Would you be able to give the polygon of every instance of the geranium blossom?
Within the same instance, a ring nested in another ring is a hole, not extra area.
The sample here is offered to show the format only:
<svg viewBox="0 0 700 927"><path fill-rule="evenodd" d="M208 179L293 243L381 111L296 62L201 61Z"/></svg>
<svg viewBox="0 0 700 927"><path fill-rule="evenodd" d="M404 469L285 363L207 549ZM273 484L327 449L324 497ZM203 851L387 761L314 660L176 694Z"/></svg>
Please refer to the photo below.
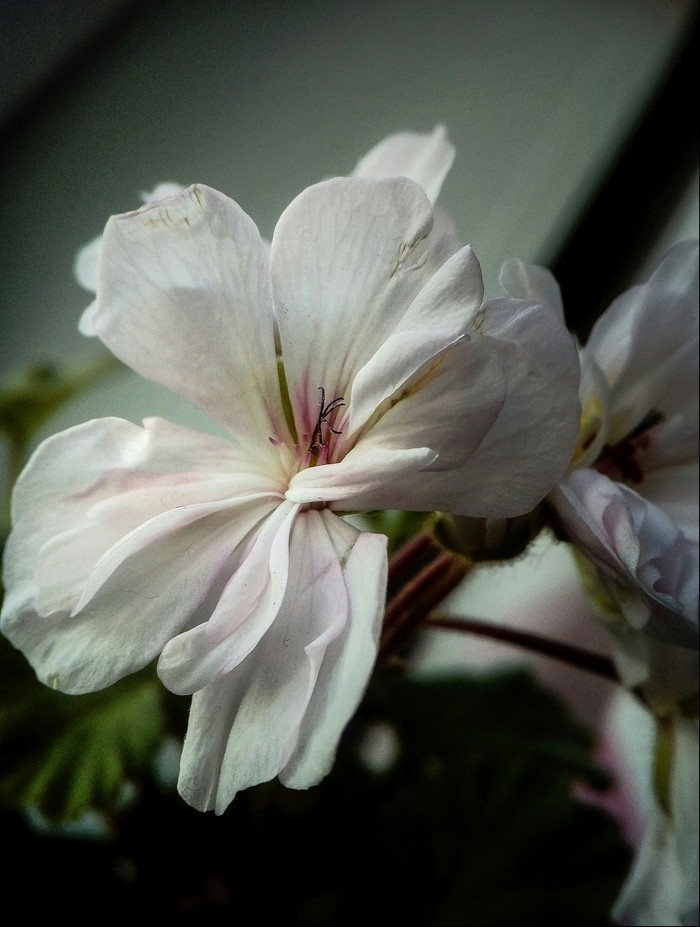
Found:
<svg viewBox="0 0 700 927"><path fill-rule="evenodd" d="M669 252L647 282L622 294L597 321L581 354L582 421L578 446L567 475L549 495L567 536L597 568L600 587L595 597L613 638L618 669L629 688L642 688L660 712L666 711L697 692L698 599L698 243L682 242ZM510 294L540 300L562 311L558 286L547 270L511 261L504 267L503 280Z"/></svg>
<svg viewBox="0 0 700 927"><path fill-rule="evenodd" d="M159 677L173 692L193 695L179 778L179 793L196 808L223 812L238 790L277 776L290 787L307 788L328 773L341 732L358 704L374 664L386 588L386 537L353 528L344 515L374 509L444 510L482 516L512 516L531 509L563 473L575 442L579 412L577 350L557 313L531 300L503 299L484 304L480 268L472 250L433 232L433 210L424 190L410 179L335 178L308 188L283 212L268 249L253 222L234 201L202 184L108 221L100 246L96 301L88 311L91 329L115 355L137 372L195 402L231 437L227 440L152 418L138 425L116 418L94 420L50 437L34 453L14 490L12 531L6 549L2 629L48 684L72 694L101 688L157 659Z"/></svg>

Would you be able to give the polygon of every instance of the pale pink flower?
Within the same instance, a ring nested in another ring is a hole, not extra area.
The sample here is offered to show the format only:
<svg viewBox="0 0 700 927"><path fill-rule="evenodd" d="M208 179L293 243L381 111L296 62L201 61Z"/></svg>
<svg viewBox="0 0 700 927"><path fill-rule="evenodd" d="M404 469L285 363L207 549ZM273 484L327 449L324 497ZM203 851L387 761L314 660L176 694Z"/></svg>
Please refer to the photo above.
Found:
<svg viewBox="0 0 700 927"><path fill-rule="evenodd" d="M49 438L37 449L14 489L12 532L6 546L2 630L26 654L42 681L70 693L101 688L157 659L159 677L172 692L193 695L179 778L180 794L197 809L223 811L239 790L276 777L291 788L311 787L329 771L341 733L363 694L375 659L386 588L386 537L357 530L343 516L375 509L445 510L463 514L506 517L530 510L564 472L575 441L579 414L577 350L557 313L526 299L484 303L480 267L472 251L433 233L433 208L423 189L409 179L334 178L305 190L285 209L268 249L253 222L232 199L202 185L110 220L102 238L95 305L89 309L91 330L132 369L197 404L231 437L227 440L152 418L139 425L115 418L90 421Z"/></svg>

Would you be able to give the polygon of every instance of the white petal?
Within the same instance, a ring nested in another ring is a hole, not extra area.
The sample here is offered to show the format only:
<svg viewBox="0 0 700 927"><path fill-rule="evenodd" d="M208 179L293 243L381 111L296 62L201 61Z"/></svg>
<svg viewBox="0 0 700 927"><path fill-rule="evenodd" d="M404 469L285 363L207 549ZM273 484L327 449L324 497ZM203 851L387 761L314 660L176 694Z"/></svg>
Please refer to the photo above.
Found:
<svg viewBox="0 0 700 927"><path fill-rule="evenodd" d="M328 646L311 699L302 723L297 746L289 761L280 774L281 782L290 788L307 788L319 782L331 769L342 732L359 704L375 662L385 605L387 560L385 536L363 533L357 538L342 568L349 598L349 614L343 632ZM339 556L346 541L340 535L342 523L328 512L323 515Z"/></svg>
<svg viewBox="0 0 700 927"><path fill-rule="evenodd" d="M392 397L417 371L464 335L481 307L483 295L483 284L480 266L471 248L466 246L450 257L426 284L413 301L395 330L356 375L348 401L347 428L344 432L344 440L351 440L384 402ZM345 416L337 424L343 429Z"/></svg>
<svg viewBox="0 0 700 927"><path fill-rule="evenodd" d="M418 133L406 132L389 135L360 159L353 172L354 176L373 179L380 179L401 176L407 177L422 186L433 204L437 200L443 182L453 163L455 156L455 149L447 136L447 131L443 125L438 125L429 133Z"/></svg>
<svg viewBox="0 0 700 927"><path fill-rule="evenodd" d="M97 291L99 265L102 249L102 234L81 248L76 256L74 264L74 274L79 284L84 288L93 293ZM185 189L182 185L169 182L160 183L152 192L142 192L141 199L143 203L152 203L164 198L178 194ZM93 301L83 313L79 321L79 330L81 334L90 337L97 335L94 326L94 316L97 310L97 302Z"/></svg>
<svg viewBox="0 0 700 927"><path fill-rule="evenodd" d="M546 268L529 264L520 259L511 259L503 263L500 272L499 281L505 292L513 298L525 300L548 306L558 312L563 320L564 316L560 287L552 273Z"/></svg>
<svg viewBox="0 0 700 927"><path fill-rule="evenodd" d="M179 790L187 802L204 811L214 807L221 814L239 790L275 777L291 759L327 650L344 628L348 613L348 595L342 569L350 554L354 537L346 543L341 557L337 549L337 532L329 538L327 526L330 515L311 510L298 515L291 534L289 576L283 604L277 617L252 653L233 671L194 695L182 757Z"/></svg>
<svg viewBox="0 0 700 927"><path fill-rule="evenodd" d="M663 511L645 500L627 486L619 484L592 470L580 470L571 474L554 489L551 496L569 538L612 582L607 587L615 597L632 627L662 642L698 649L698 544L690 541Z"/></svg>
<svg viewBox="0 0 700 927"><path fill-rule="evenodd" d="M289 537L299 507L285 501L259 525L251 542L251 548L241 560L232 577L224 588L208 621L174 638L164 649L158 664L159 676L166 686L178 694L191 694L216 681L243 661L256 646L276 618L283 602L289 574Z"/></svg>
<svg viewBox="0 0 700 927"><path fill-rule="evenodd" d="M97 288L98 270L102 244L102 236L100 235L92 240L80 249L76 256L74 264L74 273L78 283L82 287L90 292L95 293Z"/></svg>
<svg viewBox="0 0 700 927"><path fill-rule="evenodd" d="M285 495L286 499L298 504L333 503L337 511L358 511L384 507L377 504L365 503L367 499L374 500L376 494L382 499L393 498L391 487L387 487L387 481L395 479L399 485L396 491L398 496L405 482L413 481L420 472L436 459L437 454L429 448L386 448L379 442L365 440L340 463L313 467L301 471L294 476Z"/></svg>
<svg viewBox="0 0 700 927"><path fill-rule="evenodd" d="M699 821L698 792L698 719L673 718L674 751L671 770L671 814L661 808L655 800L644 826L642 841L636 849L634 863L612 913L616 921L623 924L646 925L690 925L698 923L698 837Z"/></svg>
<svg viewBox="0 0 700 927"><path fill-rule="evenodd" d="M259 447L271 435L288 440L282 412L274 348L274 320L266 252L255 224L233 201L206 186L192 186L182 194L109 220L104 233L96 309L91 316L91 326L113 353L140 374L170 388L201 406L243 443Z"/></svg>
<svg viewBox="0 0 700 927"><path fill-rule="evenodd" d="M3 613L3 632L24 652L41 680L52 687L71 693L96 691L141 668L155 658L169 639L188 623L206 617L207 598L237 546L266 512L259 500L257 505L212 512L165 535L152 539L150 545L126 558L104 581L84 607L74 616L64 611L40 618L30 603L8 597L7 609ZM199 619L195 618L199 610L206 612Z"/></svg>
<svg viewBox="0 0 700 927"><path fill-rule="evenodd" d="M698 541L699 523L699 509L698 488L699 482L698 459L682 465L648 470L642 486L644 497L664 511L678 526L690 540Z"/></svg>
<svg viewBox="0 0 700 927"><path fill-rule="evenodd" d="M26 653L40 677L68 691L85 691L105 685L151 660L175 629L179 629L199 606L216 575L247 531L280 499L272 490L276 481L263 478L253 465L237 470L238 458L233 445L154 418L142 428L116 418L86 423L50 438L37 449L16 485L13 501L14 526L5 549L4 578L7 592L2 611L3 632Z"/></svg>
<svg viewBox="0 0 700 927"><path fill-rule="evenodd" d="M148 204L157 202L166 198L178 195L186 189L185 186L176 182L161 182L152 191L142 191L140 195L141 201Z"/></svg>
<svg viewBox="0 0 700 927"><path fill-rule="evenodd" d="M443 252L436 256L424 243L432 227L432 211L423 191L408 179L374 181L351 178L337 178L306 189L284 212L275 229L271 257L274 294L286 374L299 437L311 434L317 421L318 386L323 386L329 399L344 395L357 371L371 358L399 324L419 291L444 260Z"/></svg>
<svg viewBox="0 0 700 927"><path fill-rule="evenodd" d="M650 411L657 410L668 420L680 414L694 431L696 458L698 426L698 245L696 241L679 243L667 254L647 283L633 288L616 299L595 325L585 348L602 370L612 393L614 426L611 443L618 441L640 423ZM674 453L671 445L666 453Z"/></svg>

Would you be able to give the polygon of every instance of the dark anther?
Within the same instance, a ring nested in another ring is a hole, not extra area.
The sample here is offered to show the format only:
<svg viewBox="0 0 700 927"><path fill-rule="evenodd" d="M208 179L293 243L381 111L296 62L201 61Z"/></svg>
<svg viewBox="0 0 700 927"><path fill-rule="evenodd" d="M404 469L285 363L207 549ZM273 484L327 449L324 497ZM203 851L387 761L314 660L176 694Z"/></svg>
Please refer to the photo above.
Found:
<svg viewBox="0 0 700 927"><path fill-rule="evenodd" d="M640 484L644 478L644 472L638 458L640 452L648 449L651 444L651 437L648 433L651 429L662 421L664 417L658 410L652 409L627 435L613 446L605 444L595 465L596 469L616 480L621 479L629 484L636 485Z"/></svg>
<svg viewBox="0 0 700 927"><path fill-rule="evenodd" d="M323 438L323 425L325 424L328 430L335 434L340 434L341 430L334 429L328 421L328 416L333 412L345 404L343 397L339 397L333 400L326 405L325 387L319 386L321 394L320 406L318 419L313 434L310 449L322 448L326 443Z"/></svg>

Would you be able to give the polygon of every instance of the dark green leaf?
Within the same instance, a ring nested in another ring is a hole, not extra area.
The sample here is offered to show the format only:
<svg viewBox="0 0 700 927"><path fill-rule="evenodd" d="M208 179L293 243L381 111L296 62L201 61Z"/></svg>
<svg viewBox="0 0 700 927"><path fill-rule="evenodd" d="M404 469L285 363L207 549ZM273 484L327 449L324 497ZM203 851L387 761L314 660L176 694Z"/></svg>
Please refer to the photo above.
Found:
<svg viewBox="0 0 700 927"><path fill-rule="evenodd" d="M80 696L68 696L54 691L38 682L21 654L14 650L5 639L0 638L0 801L4 806L19 808L29 804L54 821L72 820L88 809L110 810L114 807L128 778L142 774L149 766L162 737L164 724L160 684L148 671L130 677L101 692Z"/></svg>

